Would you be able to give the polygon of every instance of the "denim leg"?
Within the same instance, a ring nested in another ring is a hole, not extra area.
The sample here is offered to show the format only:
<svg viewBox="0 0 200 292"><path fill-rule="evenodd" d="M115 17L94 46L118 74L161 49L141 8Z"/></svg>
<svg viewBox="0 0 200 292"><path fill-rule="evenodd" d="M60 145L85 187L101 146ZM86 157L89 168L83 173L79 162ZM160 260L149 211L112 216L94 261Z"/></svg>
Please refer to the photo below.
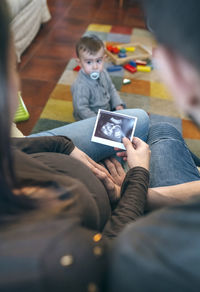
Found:
<svg viewBox="0 0 200 292"><path fill-rule="evenodd" d="M47 136L51 136L60 135L69 137L74 143L77 147L89 155L93 159L98 162L99 161L115 154L113 147L107 146L93 142L91 142L91 139L96 119L96 117L92 117L84 120L79 121L54 129L35 134L30 135L30 137ZM117 112L132 116L133 116L138 118L135 131L135 135L145 141L146 141L148 133L149 127L149 118L146 112L140 109L125 109Z"/></svg>
<svg viewBox="0 0 200 292"><path fill-rule="evenodd" d="M149 130L149 134L147 142L149 145L151 150L150 171L150 187L166 186L184 183L186 182L198 180L200 179L200 174L193 159L192 155L190 151L184 141L180 133L176 128L171 125L167 123L159 123L151 126Z"/></svg>
<svg viewBox="0 0 200 292"><path fill-rule="evenodd" d="M195 154L190 151L191 153L191 155L196 165L196 166L200 167L200 158L195 155Z"/></svg>

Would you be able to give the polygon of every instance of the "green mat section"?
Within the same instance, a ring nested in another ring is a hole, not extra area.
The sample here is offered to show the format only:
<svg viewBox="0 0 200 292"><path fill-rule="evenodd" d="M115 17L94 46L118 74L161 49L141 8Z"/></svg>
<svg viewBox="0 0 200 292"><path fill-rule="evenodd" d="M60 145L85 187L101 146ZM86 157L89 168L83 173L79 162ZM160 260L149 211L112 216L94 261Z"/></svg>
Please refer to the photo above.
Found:
<svg viewBox="0 0 200 292"><path fill-rule="evenodd" d="M28 111L25 105L21 96L21 94L22 93L18 92L19 104L16 112L14 117L14 121L15 123L23 121L28 120L30 116Z"/></svg>

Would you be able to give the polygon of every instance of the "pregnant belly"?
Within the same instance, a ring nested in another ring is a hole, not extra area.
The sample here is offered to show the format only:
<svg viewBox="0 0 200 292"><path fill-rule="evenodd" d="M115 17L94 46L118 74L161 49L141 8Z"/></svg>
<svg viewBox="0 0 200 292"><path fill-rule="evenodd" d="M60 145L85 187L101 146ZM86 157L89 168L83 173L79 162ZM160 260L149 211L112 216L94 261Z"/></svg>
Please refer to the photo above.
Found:
<svg viewBox="0 0 200 292"><path fill-rule="evenodd" d="M96 202L97 207L99 211L100 219L100 224L101 228L104 226L110 216L111 211L109 198L106 190L104 186L100 180L95 176L89 168L78 160L66 155L57 153L39 153L31 155L38 159L57 173L61 173L65 175L76 179L83 183L89 192ZM84 197L84 193L80 192L82 193Z"/></svg>

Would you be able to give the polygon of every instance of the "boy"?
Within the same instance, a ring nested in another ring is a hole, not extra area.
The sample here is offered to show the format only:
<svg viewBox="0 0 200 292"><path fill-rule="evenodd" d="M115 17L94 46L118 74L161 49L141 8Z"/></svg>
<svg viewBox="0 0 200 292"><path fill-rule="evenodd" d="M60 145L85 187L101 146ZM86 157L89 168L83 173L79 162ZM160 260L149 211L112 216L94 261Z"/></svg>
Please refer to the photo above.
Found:
<svg viewBox="0 0 200 292"><path fill-rule="evenodd" d="M79 41L76 46L77 61L81 69L76 80L72 86L73 103L74 111L74 116L76 120L85 119L91 117L96 116L99 109L110 110L119 110L124 109L125 105L121 99L114 86L106 70L104 70L105 52L104 45L102 41L95 35L88 36L83 36Z"/></svg>

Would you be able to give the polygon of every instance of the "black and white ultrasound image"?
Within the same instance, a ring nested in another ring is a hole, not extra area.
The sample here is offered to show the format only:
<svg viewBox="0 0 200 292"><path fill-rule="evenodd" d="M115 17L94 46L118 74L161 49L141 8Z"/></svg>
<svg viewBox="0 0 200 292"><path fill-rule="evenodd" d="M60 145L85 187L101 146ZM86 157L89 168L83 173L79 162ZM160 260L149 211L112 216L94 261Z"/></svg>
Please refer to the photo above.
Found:
<svg viewBox="0 0 200 292"><path fill-rule="evenodd" d="M131 136L133 128L135 122L134 118L131 117L131 118L123 116L118 116L111 112L110 114L106 113L102 112L100 112L99 118L95 133L95 136L105 139L106 139L122 143L122 138L125 137L131 139Z"/></svg>

